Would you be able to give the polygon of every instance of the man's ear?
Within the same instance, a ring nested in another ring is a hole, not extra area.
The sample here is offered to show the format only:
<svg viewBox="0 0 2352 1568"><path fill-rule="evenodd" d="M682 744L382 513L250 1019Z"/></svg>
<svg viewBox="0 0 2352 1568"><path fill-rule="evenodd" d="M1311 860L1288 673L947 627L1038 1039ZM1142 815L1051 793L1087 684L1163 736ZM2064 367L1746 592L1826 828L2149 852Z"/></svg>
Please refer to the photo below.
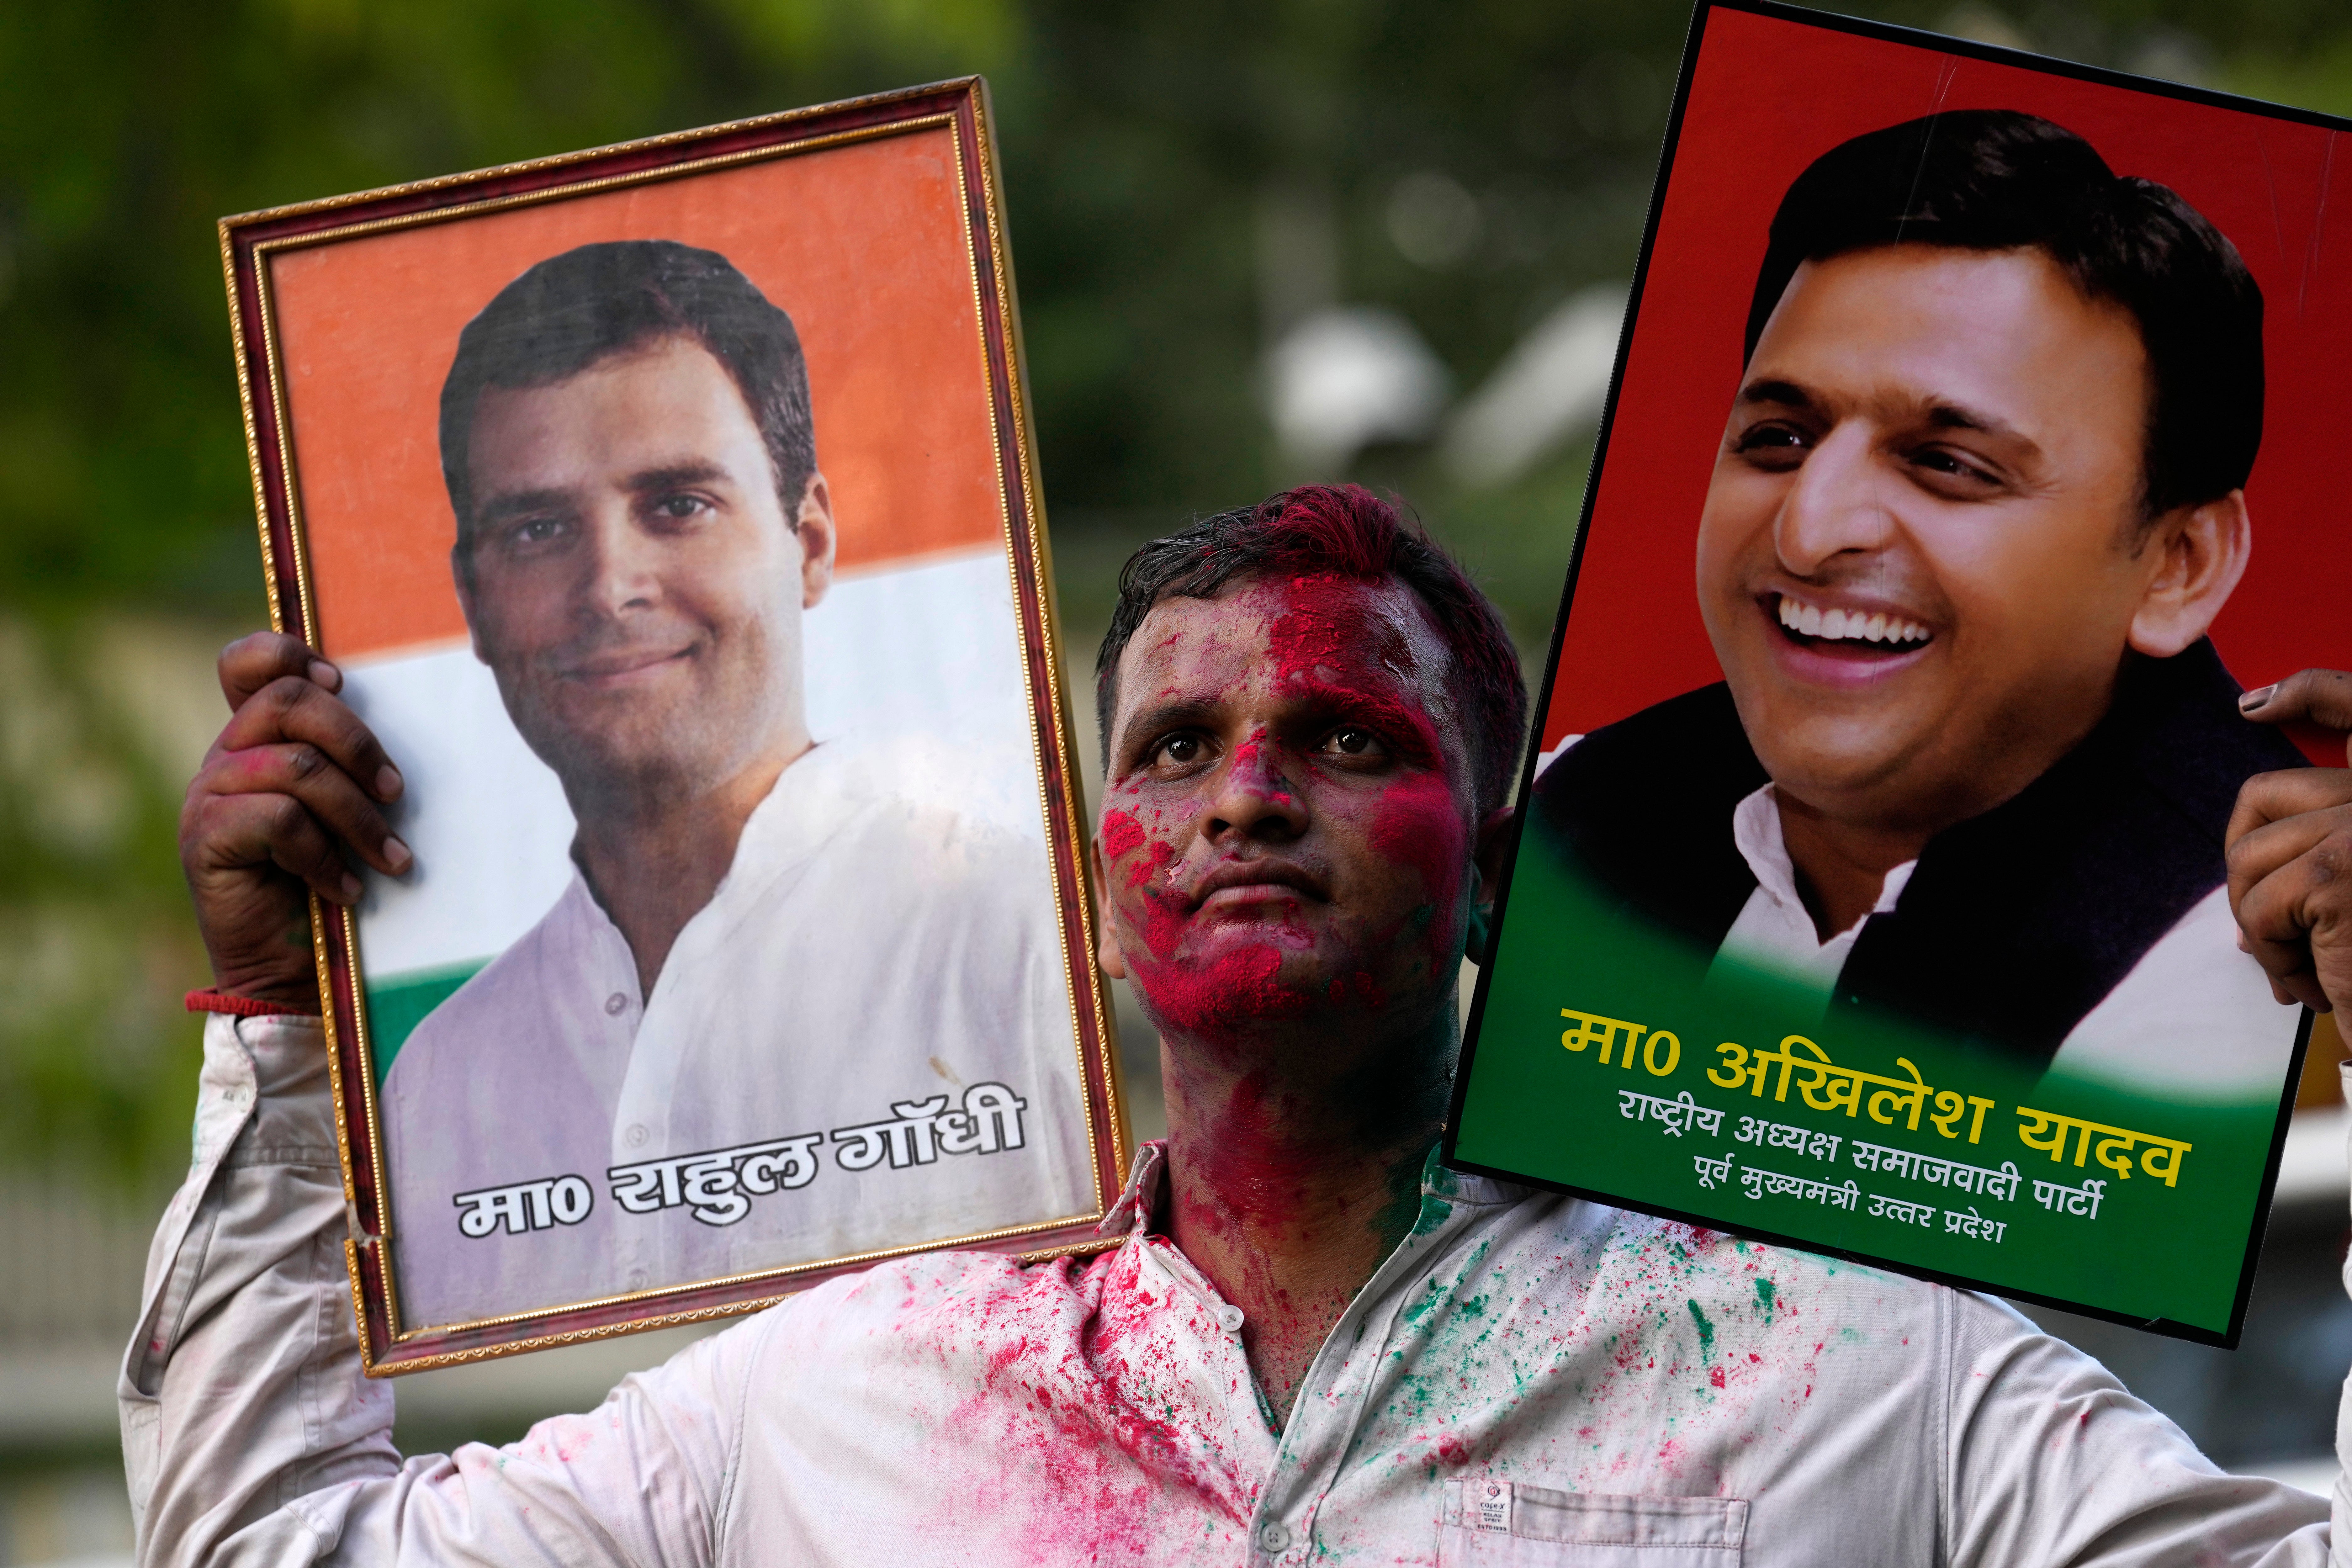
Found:
<svg viewBox="0 0 2352 1568"><path fill-rule="evenodd" d="M1109 905L1108 868L1103 856L1099 837L1096 837L1088 844L1088 860L1094 891L1097 938L1097 961L1106 975L1114 980L1123 980L1129 977L1123 952L1117 942L1114 917Z"/></svg>
<svg viewBox="0 0 2352 1568"><path fill-rule="evenodd" d="M1477 828L1472 853L1473 889L1465 957L1483 967L1488 963L1492 950L1494 902L1510 838L1510 829L1516 815L1514 808L1507 805L1489 813Z"/></svg>
<svg viewBox="0 0 2352 1568"><path fill-rule="evenodd" d="M2203 637L2242 577L2251 553L2251 526L2242 489L2234 489L2218 500L2165 514L2150 527L2141 552L2158 553L2142 603L2132 620L2127 641L2136 651L2155 658L2171 658Z"/></svg>
<svg viewBox="0 0 2352 1568"><path fill-rule="evenodd" d="M803 549L803 609L813 608L823 600L832 583L837 543L837 528L831 505L828 486L821 472L812 471L805 484L793 523Z"/></svg>

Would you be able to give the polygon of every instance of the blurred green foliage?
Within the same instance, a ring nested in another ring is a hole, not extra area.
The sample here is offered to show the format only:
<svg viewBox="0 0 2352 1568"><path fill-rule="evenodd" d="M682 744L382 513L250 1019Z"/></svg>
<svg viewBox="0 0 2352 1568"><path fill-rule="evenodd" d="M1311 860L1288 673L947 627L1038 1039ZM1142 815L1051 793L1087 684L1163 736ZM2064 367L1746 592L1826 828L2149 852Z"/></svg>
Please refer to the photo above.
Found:
<svg viewBox="0 0 2352 1568"><path fill-rule="evenodd" d="M1459 388L1475 386L1534 321L1579 288L1630 273L1686 12L1642 1L1212 0L1184 6L1105 0L21 0L0 11L0 1147L37 1160L72 1151L134 1177L176 1161L194 1033L175 997L205 976L176 884L172 815L211 717L205 644L264 615L213 220L227 214L979 70L993 82L1046 491L1065 548L1062 597L1076 639L1099 627L1125 541L1287 481L1263 413L1259 357L1287 304L1263 258L1271 223L1307 212L1329 238L1327 275L1299 288L1395 309L1433 346ZM2026 9L1897 0L1873 15L2352 113L2352 13L2326 0L2092 0ZM1369 451L1353 471L1400 489L1488 578L1528 645L1545 637L1582 484L1583 458L1571 449L1502 490L1461 492L1426 448ZM1475 197L1475 228L1462 244L1412 244L1405 183Z"/></svg>

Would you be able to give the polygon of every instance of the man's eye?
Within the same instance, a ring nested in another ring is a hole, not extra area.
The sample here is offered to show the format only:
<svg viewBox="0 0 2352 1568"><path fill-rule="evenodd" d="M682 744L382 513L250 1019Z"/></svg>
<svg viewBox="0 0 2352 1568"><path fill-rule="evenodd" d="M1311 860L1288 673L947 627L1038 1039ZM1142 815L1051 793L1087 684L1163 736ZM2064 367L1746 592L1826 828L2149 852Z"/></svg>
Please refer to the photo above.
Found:
<svg viewBox="0 0 2352 1568"><path fill-rule="evenodd" d="M702 498L688 494L676 494L663 497L656 502L654 509L656 515L674 521L681 521L692 518L709 510L709 505Z"/></svg>
<svg viewBox="0 0 2352 1568"><path fill-rule="evenodd" d="M558 536L562 530L562 520L551 517L536 517L521 521L512 528L512 536L519 543L543 543Z"/></svg>
<svg viewBox="0 0 2352 1568"><path fill-rule="evenodd" d="M1741 433L1735 444L1736 452L1765 466L1784 467L1801 459L1811 444L1806 433L1790 425L1775 421L1757 425Z"/></svg>
<svg viewBox="0 0 2352 1568"><path fill-rule="evenodd" d="M1978 489L1999 483L1998 479L1967 458L1948 448L1929 447L1909 454L1911 464L1939 481L1958 481L1960 485ZM1948 482L1938 488L1949 488Z"/></svg>
<svg viewBox="0 0 2352 1568"><path fill-rule="evenodd" d="M1368 731L1354 727L1342 727L1332 733L1326 742L1327 748L1349 756L1375 756L1381 754L1381 749L1378 737Z"/></svg>
<svg viewBox="0 0 2352 1568"><path fill-rule="evenodd" d="M1187 764L1199 759L1202 751L1202 742L1198 736L1181 734L1170 737L1159 745L1158 753L1160 760L1180 764Z"/></svg>

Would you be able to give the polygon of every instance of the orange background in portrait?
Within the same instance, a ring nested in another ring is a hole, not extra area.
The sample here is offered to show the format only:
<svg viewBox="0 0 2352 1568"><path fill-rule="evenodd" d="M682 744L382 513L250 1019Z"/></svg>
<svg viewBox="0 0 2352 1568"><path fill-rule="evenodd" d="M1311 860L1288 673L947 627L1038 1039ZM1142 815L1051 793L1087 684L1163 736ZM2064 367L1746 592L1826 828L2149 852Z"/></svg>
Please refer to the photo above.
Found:
<svg viewBox="0 0 2352 1568"><path fill-rule="evenodd" d="M794 321L808 366L819 460L840 526L839 565L846 571L1001 542L1003 510L983 347L951 132L942 127L277 254L268 261L312 588L323 652L348 658L465 636L447 562L456 527L438 465L438 398L461 329L500 289L532 264L585 242L663 237L720 252Z"/></svg>
<svg viewBox="0 0 2352 1568"><path fill-rule="evenodd" d="M2232 240L2264 294L2267 386L2263 442L2247 489L2255 541L2250 567L2211 631L2230 670L2251 688L2309 665L2352 668L2352 622L2342 604L2352 573L2352 507L2341 481L2342 355L2352 340L2352 234L2326 235L2352 216L2352 153L2326 129L1738 12L1710 12L1643 289L1541 742L1543 748L1722 677L1696 607L1696 528L1739 374L1744 326L1772 214L1790 183L1812 160L1849 137L1941 110L2003 108L2040 114L2085 137L2116 172L2168 184Z"/></svg>

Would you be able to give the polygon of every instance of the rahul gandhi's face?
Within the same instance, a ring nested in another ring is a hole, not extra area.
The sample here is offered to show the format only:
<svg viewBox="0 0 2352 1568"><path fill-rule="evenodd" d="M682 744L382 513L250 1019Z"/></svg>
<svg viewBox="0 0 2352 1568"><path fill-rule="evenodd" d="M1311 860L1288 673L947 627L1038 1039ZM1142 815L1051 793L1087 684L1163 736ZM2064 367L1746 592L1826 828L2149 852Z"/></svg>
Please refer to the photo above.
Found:
<svg viewBox="0 0 2352 1568"><path fill-rule="evenodd" d="M803 731L801 616L829 584L834 538L822 480L813 477L796 519L785 512L759 428L727 369L695 341L670 337L606 359L556 384L486 391L473 420L468 463L476 510L469 564L458 578L477 653L494 670L508 710L533 749L558 773L579 810L590 795L709 787L729 778Z"/></svg>
<svg viewBox="0 0 2352 1568"><path fill-rule="evenodd" d="M1831 817L1880 827L1930 831L1982 812L2021 789L2084 736L2105 711L2159 552L2139 549L2140 492L2149 375L2137 322L2120 307L2087 299L2044 253L1895 246L1806 264L1790 283L1749 363L1715 468L1700 529L1696 577L1702 614L1751 743L1780 789Z"/></svg>

